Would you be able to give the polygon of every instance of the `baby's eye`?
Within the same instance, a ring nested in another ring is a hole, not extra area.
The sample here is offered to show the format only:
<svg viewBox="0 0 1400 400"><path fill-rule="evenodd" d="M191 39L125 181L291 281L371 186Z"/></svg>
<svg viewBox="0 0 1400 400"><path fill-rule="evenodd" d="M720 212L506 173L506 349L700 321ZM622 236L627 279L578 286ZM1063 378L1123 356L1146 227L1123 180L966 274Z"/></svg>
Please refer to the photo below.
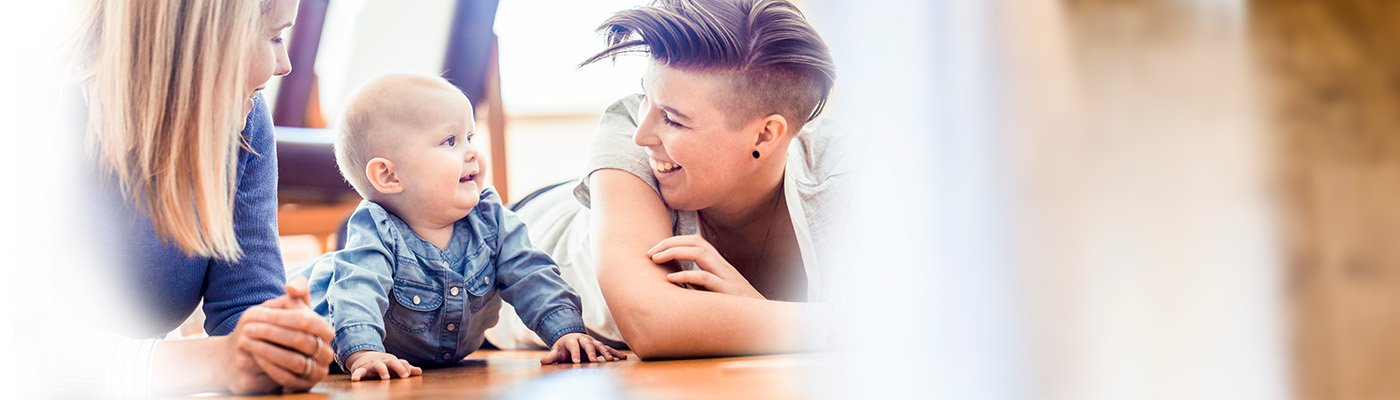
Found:
<svg viewBox="0 0 1400 400"><path fill-rule="evenodd" d="M456 139L457 140L455 135L450 135L441 143L449 147L455 147L456 143Z"/></svg>
<svg viewBox="0 0 1400 400"><path fill-rule="evenodd" d="M466 136L466 141L468 142L472 142L476 134L473 131L472 133L468 133Z"/></svg>

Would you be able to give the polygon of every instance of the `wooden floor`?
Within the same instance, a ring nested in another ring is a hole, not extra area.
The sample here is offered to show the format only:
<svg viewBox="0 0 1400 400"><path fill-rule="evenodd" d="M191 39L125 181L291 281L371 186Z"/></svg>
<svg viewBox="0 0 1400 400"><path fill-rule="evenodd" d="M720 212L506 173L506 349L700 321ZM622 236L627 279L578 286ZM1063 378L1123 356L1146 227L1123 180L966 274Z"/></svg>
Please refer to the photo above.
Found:
<svg viewBox="0 0 1400 400"><path fill-rule="evenodd" d="M470 355L461 366L428 370L420 377L382 381L349 382L348 375L332 375L309 393L274 397L282 399L464 399L487 398L612 399L620 398L719 399L767 399L810 398L797 385L802 375L826 362L818 355L787 355L642 362L630 354L628 360L614 363L540 366L538 359L545 353L541 351L506 351L484 350Z"/></svg>
<svg viewBox="0 0 1400 400"><path fill-rule="evenodd" d="M1259 73L1266 78L1269 118L1278 142L1279 187L1284 203L1284 235L1289 278L1287 290L1293 316L1296 381L1300 399L1355 399L1400 398L1400 305L1400 2L1383 0L1290 1L1260 0L1249 7Z"/></svg>

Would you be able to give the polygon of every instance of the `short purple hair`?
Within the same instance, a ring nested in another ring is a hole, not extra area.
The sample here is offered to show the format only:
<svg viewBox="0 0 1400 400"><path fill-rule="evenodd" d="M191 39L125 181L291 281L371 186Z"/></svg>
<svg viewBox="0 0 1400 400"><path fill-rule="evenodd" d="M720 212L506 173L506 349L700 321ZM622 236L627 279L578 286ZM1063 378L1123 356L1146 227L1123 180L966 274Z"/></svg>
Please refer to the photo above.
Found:
<svg viewBox="0 0 1400 400"><path fill-rule="evenodd" d="M626 53L645 52L655 61L673 68L728 73L734 76L733 113L746 118L776 113L785 116L797 129L821 114L835 79L835 66L827 46L796 6L785 0L658 0L647 6L620 11L604 22L597 30L606 33L607 48L583 62L581 66Z"/></svg>

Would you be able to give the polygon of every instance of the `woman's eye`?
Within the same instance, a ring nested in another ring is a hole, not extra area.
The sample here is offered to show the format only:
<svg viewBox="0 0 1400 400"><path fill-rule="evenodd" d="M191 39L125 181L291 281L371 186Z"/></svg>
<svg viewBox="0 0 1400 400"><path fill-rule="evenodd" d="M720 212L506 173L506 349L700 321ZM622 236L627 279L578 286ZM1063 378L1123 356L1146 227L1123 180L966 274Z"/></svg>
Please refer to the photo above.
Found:
<svg viewBox="0 0 1400 400"><path fill-rule="evenodd" d="M663 120L665 124L675 127L680 128L684 128L684 126L678 123L671 119L667 116L663 115Z"/></svg>
<svg viewBox="0 0 1400 400"><path fill-rule="evenodd" d="M456 143L456 139L455 135L446 138L442 143L443 144L449 147L455 147Z"/></svg>
<svg viewBox="0 0 1400 400"><path fill-rule="evenodd" d="M285 41L284 40L281 36L277 36L277 37L272 38L272 43L277 44L281 44Z"/></svg>

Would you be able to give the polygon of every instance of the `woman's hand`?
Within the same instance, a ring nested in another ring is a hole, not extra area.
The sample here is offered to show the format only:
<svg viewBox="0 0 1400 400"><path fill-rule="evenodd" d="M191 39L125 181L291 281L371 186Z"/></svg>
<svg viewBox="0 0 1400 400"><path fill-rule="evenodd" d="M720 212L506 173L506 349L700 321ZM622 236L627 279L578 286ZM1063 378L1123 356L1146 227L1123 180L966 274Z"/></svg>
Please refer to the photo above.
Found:
<svg viewBox="0 0 1400 400"><path fill-rule="evenodd" d="M240 325L227 336L210 339L220 341L220 350L226 355L209 361L213 363L225 363L225 368L219 370L218 380L224 388L236 395L247 395L271 393L281 386L265 374L257 364L252 355L239 349L239 342L254 340L244 335Z"/></svg>
<svg viewBox="0 0 1400 400"><path fill-rule="evenodd" d="M225 378L228 388L235 393L266 392L265 378L288 391L308 391L327 376L329 363L335 358L329 344L333 339L333 330L326 320L313 312L309 306L309 292L304 278L295 277L286 285L287 294L267 301L244 312L235 329L229 336L229 342L233 347L233 367Z"/></svg>
<svg viewBox="0 0 1400 400"><path fill-rule="evenodd" d="M581 333L568 333L559 338L553 345L550 352L540 359L542 365L562 363L571 361L576 364L582 362L601 362L625 360L627 356L620 352L588 335Z"/></svg>
<svg viewBox="0 0 1400 400"><path fill-rule="evenodd" d="M700 287L708 291L758 299L765 299L730 263L726 261L712 245L699 235L682 235L664 239L646 252L654 263L660 264L676 260L687 260L695 262L700 269L675 272L667 275L667 281L676 284L688 284Z"/></svg>

